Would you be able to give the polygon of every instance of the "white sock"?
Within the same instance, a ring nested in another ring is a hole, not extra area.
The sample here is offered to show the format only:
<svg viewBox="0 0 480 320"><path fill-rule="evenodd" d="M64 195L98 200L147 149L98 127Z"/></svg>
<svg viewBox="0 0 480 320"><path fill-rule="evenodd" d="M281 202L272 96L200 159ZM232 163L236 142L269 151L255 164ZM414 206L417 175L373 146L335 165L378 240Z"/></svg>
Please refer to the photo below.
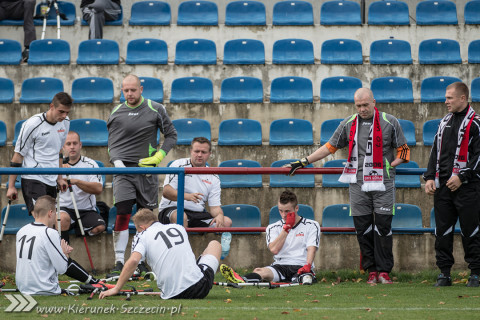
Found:
<svg viewBox="0 0 480 320"><path fill-rule="evenodd" d="M124 256L128 241L129 235L129 230L127 229L128 230L118 231L114 231L113 234L113 239L115 255L115 261L120 261L123 265L124 263Z"/></svg>

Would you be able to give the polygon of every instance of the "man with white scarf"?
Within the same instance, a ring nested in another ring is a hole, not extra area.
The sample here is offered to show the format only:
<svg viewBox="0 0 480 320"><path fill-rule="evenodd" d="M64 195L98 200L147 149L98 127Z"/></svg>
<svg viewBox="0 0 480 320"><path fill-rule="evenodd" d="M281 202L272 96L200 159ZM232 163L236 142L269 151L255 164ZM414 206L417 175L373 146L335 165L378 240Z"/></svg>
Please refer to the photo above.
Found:
<svg viewBox="0 0 480 320"><path fill-rule="evenodd" d="M358 113L348 117L342 121L329 141L307 157L289 164L291 168L290 175L294 174L297 169L305 167L309 164L322 159L342 148L349 146L349 153L346 166L339 181L349 183L350 204L358 241L362 256L362 268L369 271L368 284L378 283L391 285L392 281L389 276L394 264L392 248L392 235L391 224L394 212L395 196L395 166L410 160L410 151L398 120L394 116L377 110L372 91L367 88L360 88L355 92L354 100Z"/></svg>

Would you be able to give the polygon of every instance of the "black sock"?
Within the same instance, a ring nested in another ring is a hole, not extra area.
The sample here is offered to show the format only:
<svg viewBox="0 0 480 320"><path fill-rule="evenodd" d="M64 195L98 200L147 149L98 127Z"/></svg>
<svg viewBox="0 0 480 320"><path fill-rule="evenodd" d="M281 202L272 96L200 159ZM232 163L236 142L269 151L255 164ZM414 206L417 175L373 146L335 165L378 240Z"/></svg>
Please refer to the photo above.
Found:
<svg viewBox="0 0 480 320"><path fill-rule="evenodd" d="M451 270L449 269L441 269L442 274L446 277L450 277L451 275Z"/></svg>
<svg viewBox="0 0 480 320"><path fill-rule="evenodd" d="M65 240L68 244L69 242L69 232L68 230L66 231L61 231L61 238Z"/></svg>
<svg viewBox="0 0 480 320"><path fill-rule="evenodd" d="M248 274L247 274L243 277L246 281L247 282L260 282L262 280L261 276L257 273L250 273Z"/></svg>

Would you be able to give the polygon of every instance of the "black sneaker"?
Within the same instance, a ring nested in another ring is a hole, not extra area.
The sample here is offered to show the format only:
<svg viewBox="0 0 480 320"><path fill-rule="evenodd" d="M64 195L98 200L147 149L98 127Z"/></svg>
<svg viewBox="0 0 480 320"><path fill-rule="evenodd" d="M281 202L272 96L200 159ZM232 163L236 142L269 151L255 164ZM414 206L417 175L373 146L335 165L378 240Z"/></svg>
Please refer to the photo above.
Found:
<svg viewBox="0 0 480 320"><path fill-rule="evenodd" d="M23 62L27 62L29 58L29 49L25 48L23 52L22 53L22 60Z"/></svg>
<svg viewBox="0 0 480 320"><path fill-rule="evenodd" d="M143 261L139 263L133 275L133 276L138 277L145 277L147 280L148 276L148 274L146 278L146 274L150 271L147 266L145 262Z"/></svg>
<svg viewBox="0 0 480 320"><path fill-rule="evenodd" d="M469 278L466 286L469 287L479 287L479 276L477 275L471 275Z"/></svg>
<svg viewBox="0 0 480 320"><path fill-rule="evenodd" d="M446 276L442 273L437 277L437 281L435 285L433 286L437 287L450 286L452 285L451 277L450 276ZM478 279L477 282L478 284Z"/></svg>
<svg viewBox="0 0 480 320"><path fill-rule="evenodd" d="M122 263L119 261L117 261L114 268L106 275L106 278L110 278L112 277L119 276L123 268L123 263Z"/></svg>

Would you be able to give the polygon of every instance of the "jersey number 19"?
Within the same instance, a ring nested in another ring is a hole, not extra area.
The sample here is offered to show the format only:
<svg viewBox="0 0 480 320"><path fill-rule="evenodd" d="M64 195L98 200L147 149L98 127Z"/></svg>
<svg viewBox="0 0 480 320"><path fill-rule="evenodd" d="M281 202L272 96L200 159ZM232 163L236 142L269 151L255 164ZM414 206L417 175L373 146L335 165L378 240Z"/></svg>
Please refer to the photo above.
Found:
<svg viewBox="0 0 480 320"><path fill-rule="evenodd" d="M181 244L184 242L184 238L180 231L174 228L170 228L166 230L166 234L162 231L160 231L156 234L155 239L156 241L159 236L162 238L166 245L168 249L172 248L173 245L177 245ZM170 241L169 237L172 238L180 238L180 240L173 243Z"/></svg>

